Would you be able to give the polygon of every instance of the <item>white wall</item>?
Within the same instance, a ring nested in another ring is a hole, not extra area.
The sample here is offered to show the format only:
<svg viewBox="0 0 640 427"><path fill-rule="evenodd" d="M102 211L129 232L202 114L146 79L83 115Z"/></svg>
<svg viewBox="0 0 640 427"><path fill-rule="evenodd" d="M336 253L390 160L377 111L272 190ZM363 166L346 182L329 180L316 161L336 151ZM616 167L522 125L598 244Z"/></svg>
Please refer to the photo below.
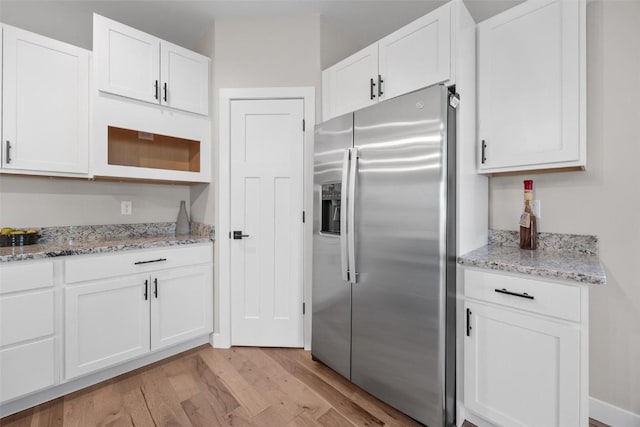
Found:
<svg viewBox="0 0 640 427"><path fill-rule="evenodd" d="M591 289L590 299L590 396L640 415L640 281L637 268L640 261L640 165L640 108L637 103L640 98L640 2L600 0L588 4L587 14L588 78L588 167L586 172L564 173L525 176L534 179L534 197L542 201L542 216L539 227L540 231L551 232L593 234L599 236L601 261L606 270L608 285ZM490 178L490 223L493 228L515 230L521 207L523 176Z"/></svg>
<svg viewBox="0 0 640 427"><path fill-rule="evenodd" d="M321 70L327 63L336 62L361 48L355 41L326 24L319 15L300 16L217 20L212 29L198 45L198 51L212 58L212 106L213 176L215 182L216 170L216 157L218 141L218 94L220 88L311 86L316 88L316 122L319 123L321 115ZM198 221L211 224L215 222L215 185L198 185L191 188L192 207L194 218Z"/></svg>
<svg viewBox="0 0 640 427"><path fill-rule="evenodd" d="M180 200L185 200L189 206L190 196L188 186L89 181L74 179L58 179L43 177L26 177L2 175L0 179L0 226L23 227L33 226L38 227L51 226L113 224L155 222L176 222ZM120 201L132 201L132 215L124 216L120 214Z"/></svg>

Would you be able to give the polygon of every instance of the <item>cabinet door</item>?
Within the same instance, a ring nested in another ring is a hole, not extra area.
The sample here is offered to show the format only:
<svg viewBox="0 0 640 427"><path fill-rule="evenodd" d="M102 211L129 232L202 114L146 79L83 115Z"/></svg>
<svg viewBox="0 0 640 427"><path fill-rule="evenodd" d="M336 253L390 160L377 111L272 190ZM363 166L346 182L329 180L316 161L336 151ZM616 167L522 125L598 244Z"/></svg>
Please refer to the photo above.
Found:
<svg viewBox="0 0 640 427"><path fill-rule="evenodd" d="M518 426L559 426L580 426L580 332L578 326L553 321L504 309L468 302L464 306L468 312L467 319L470 323L464 343L464 402L466 408L499 425Z"/></svg>
<svg viewBox="0 0 640 427"><path fill-rule="evenodd" d="M159 272L152 277L153 285L151 295L151 349L155 350L173 345L195 337L204 335L213 331L213 290L212 265L205 265L168 270Z"/></svg>
<svg viewBox="0 0 640 427"><path fill-rule="evenodd" d="M0 403L55 385L58 371L54 336L44 339L6 348L0 350Z"/></svg>
<svg viewBox="0 0 640 427"><path fill-rule="evenodd" d="M127 277L96 282L83 285L68 286L65 291L65 379L73 378L135 357L149 352L149 305L150 292L145 292L145 282L149 279L149 275L136 275Z"/></svg>
<svg viewBox="0 0 640 427"><path fill-rule="evenodd" d="M377 90L378 78L378 43L377 42L323 71L323 121L331 118L363 108L376 103L378 94Z"/></svg>
<svg viewBox="0 0 640 427"><path fill-rule="evenodd" d="M489 171L538 169L559 167L582 166L586 165L586 149L584 143L585 76L584 72L585 36L585 1L546 0L525 2L478 25L478 144L485 144L484 157L480 162L480 169Z"/></svg>
<svg viewBox="0 0 640 427"><path fill-rule="evenodd" d="M450 54L451 50L451 4L449 3L389 35L379 41L379 66L382 83L379 89L380 100L388 99L425 87L448 80L451 74Z"/></svg>
<svg viewBox="0 0 640 427"><path fill-rule="evenodd" d="M2 120L3 168L12 169L71 173L88 173L89 67L89 51L9 26L4 26L3 37L3 97Z"/></svg>
<svg viewBox="0 0 640 427"><path fill-rule="evenodd" d="M160 93L160 83L159 79L160 71L160 39L130 27L94 14L94 29L93 34L95 74L98 90L139 100L154 103L159 103Z"/></svg>
<svg viewBox="0 0 640 427"><path fill-rule="evenodd" d="M203 56L173 44L162 41L161 46L161 77L162 85L161 100L162 104L174 108L204 115L208 115L208 101L209 97L208 84L209 59Z"/></svg>

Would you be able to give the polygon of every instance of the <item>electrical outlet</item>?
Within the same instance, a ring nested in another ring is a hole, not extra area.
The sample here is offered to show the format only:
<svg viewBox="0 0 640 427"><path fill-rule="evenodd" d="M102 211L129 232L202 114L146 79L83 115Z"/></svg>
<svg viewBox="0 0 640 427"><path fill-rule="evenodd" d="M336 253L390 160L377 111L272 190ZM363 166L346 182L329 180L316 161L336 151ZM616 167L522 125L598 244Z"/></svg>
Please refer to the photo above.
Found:
<svg viewBox="0 0 640 427"><path fill-rule="evenodd" d="M121 214L124 215L131 215L132 213L132 202L130 201L122 201L121 204Z"/></svg>
<svg viewBox="0 0 640 427"><path fill-rule="evenodd" d="M541 218L541 201L539 200L533 200L532 203L532 210L536 218Z"/></svg>

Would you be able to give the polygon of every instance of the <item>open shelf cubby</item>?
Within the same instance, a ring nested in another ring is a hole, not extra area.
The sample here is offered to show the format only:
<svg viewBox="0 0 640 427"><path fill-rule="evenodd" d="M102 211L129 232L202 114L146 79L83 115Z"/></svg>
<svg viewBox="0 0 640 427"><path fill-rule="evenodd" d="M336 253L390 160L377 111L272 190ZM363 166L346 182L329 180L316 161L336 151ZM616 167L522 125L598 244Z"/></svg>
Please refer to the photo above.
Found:
<svg viewBox="0 0 640 427"><path fill-rule="evenodd" d="M200 172L200 141L186 139L151 133L109 126L108 131L108 165L114 165L192 172Z"/></svg>

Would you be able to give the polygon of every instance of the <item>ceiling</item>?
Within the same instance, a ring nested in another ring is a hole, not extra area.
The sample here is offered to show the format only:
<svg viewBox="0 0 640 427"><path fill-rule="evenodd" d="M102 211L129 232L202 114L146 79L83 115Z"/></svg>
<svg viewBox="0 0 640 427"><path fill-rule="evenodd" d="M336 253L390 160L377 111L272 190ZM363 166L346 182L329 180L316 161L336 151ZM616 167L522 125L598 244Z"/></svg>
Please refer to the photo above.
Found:
<svg viewBox="0 0 640 427"><path fill-rule="evenodd" d="M95 12L188 48L193 48L204 35L215 19L252 18L320 14L330 25L352 37L355 42L363 46L371 43L445 3L450 0L292 0L284 1L262 0L228 0L224 1L204 0L173 0L169 1L139 0L133 1L111 0L38 1L24 0L0 0L0 21L90 49L91 45L91 14ZM474 19L478 22L525 0L464 0Z"/></svg>

